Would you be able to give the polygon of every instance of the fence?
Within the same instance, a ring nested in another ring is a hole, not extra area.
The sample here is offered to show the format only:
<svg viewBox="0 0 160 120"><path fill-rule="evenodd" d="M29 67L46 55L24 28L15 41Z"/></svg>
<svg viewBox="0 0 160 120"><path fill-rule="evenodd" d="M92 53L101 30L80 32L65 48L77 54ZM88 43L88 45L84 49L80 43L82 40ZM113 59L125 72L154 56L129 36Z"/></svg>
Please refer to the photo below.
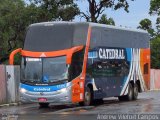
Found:
<svg viewBox="0 0 160 120"><path fill-rule="evenodd" d="M6 81L5 77L6 79L5 66L1 65L0 66L0 104L3 104L7 102L7 94L6 96L7 92L7 90L6 87L7 89L6 85Z"/></svg>
<svg viewBox="0 0 160 120"><path fill-rule="evenodd" d="M158 69L151 69L151 74L150 85L150 89L153 90L160 90L160 70Z"/></svg>
<svg viewBox="0 0 160 120"><path fill-rule="evenodd" d="M18 92L20 77L20 70L19 66L13 66L7 65L8 66L3 65L0 65L0 104L11 103L15 103L19 101L19 92Z"/></svg>

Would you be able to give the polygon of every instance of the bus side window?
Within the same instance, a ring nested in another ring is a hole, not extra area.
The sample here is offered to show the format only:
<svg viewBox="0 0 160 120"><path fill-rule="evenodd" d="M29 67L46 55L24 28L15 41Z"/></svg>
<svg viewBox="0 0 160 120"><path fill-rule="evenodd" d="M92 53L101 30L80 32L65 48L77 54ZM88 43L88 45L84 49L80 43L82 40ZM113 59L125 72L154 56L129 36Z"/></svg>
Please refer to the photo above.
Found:
<svg viewBox="0 0 160 120"><path fill-rule="evenodd" d="M79 51L73 54L72 57L72 62L70 68L70 79L72 80L77 77L79 76L82 71L83 62L83 58L84 54L83 55L83 50Z"/></svg>
<svg viewBox="0 0 160 120"><path fill-rule="evenodd" d="M145 64L144 65L144 74L148 74L148 63L147 63Z"/></svg>

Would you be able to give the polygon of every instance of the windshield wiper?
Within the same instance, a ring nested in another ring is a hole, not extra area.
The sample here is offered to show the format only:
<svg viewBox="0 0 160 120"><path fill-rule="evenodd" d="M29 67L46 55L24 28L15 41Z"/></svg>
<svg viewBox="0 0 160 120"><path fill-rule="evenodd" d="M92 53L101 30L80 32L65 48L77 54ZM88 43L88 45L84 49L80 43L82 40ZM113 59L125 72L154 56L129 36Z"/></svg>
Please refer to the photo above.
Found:
<svg viewBox="0 0 160 120"><path fill-rule="evenodd" d="M53 83L61 82L69 80L67 79L58 79L60 80L55 79L51 79L49 80L54 80Z"/></svg>
<svg viewBox="0 0 160 120"><path fill-rule="evenodd" d="M31 82L29 83L33 83L40 82L34 79L22 79L21 81L25 83L29 82L27 83Z"/></svg>
<svg viewBox="0 0 160 120"><path fill-rule="evenodd" d="M29 82L26 80L21 80L21 82L25 83Z"/></svg>

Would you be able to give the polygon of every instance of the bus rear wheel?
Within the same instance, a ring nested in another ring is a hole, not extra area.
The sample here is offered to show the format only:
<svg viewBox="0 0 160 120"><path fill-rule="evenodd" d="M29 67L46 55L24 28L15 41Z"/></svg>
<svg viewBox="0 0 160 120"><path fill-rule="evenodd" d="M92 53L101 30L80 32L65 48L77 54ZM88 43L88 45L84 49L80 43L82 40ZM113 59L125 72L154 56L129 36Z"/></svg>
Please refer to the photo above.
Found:
<svg viewBox="0 0 160 120"><path fill-rule="evenodd" d="M128 94L126 96L126 100L129 101L133 100L133 87L131 83L129 83L128 90Z"/></svg>
<svg viewBox="0 0 160 120"><path fill-rule="evenodd" d="M133 100L134 89L131 83L129 83L128 86L128 94L123 96L120 96L118 97L119 101L129 101Z"/></svg>
<svg viewBox="0 0 160 120"><path fill-rule="evenodd" d="M138 96L138 86L135 82L133 92L133 100L137 100Z"/></svg>
<svg viewBox="0 0 160 120"><path fill-rule="evenodd" d="M42 108L47 108L49 105L49 103L39 103L39 106Z"/></svg>

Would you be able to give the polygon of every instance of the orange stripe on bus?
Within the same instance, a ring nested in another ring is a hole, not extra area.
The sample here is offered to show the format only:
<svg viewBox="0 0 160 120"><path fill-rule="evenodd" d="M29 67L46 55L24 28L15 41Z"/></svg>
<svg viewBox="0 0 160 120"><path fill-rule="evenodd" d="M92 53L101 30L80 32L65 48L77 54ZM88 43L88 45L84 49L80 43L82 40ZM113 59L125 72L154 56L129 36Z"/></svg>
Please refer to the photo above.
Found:
<svg viewBox="0 0 160 120"><path fill-rule="evenodd" d="M12 65L14 64L14 57L16 54L21 52L22 48L19 48L17 49L12 52L11 53L9 57L9 64Z"/></svg>
<svg viewBox="0 0 160 120"><path fill-rule="evenodd" d="M90 44L91 34L91 27L88 28L88 33L86 45L84 57L83 63L82 72L80 76L73 80L72 81L72 86L73 84L72 89L72 101L73 103L80 102L84 100L84 90L85 88L84 83L85 85L86 70L87 66L88 54ZM81 97L83 98L80 98Z"/></svg>
<svg viewBox="0 0 160 120"><path fill-rule="evenodd" d="M55 57L60 56L67 55L66 63L69 64L71 63L72 58L72 54L78 51L83 49L85 47L83 46L78 46L74 47L70 49L62 50L58 51L44 52L35 52L24 50L23 50L20 48L15 50L10 54L9 63L11 65L15 64L14 63L14 59L15 53L16 55L19 51L20 52L22 56L31 57L35 57L39 58L42 57L40 58L45 57Z"/></svg>
<svg viewBox="0 0 160 120"><path fill-rule="evenodd" d="M140 63L141 69L145 84L148 90L149 88L150 90L150 49L141 49L140 54ZM148 73L146 74L144 74L144 68L145 64L148 64Z"/></svg>

